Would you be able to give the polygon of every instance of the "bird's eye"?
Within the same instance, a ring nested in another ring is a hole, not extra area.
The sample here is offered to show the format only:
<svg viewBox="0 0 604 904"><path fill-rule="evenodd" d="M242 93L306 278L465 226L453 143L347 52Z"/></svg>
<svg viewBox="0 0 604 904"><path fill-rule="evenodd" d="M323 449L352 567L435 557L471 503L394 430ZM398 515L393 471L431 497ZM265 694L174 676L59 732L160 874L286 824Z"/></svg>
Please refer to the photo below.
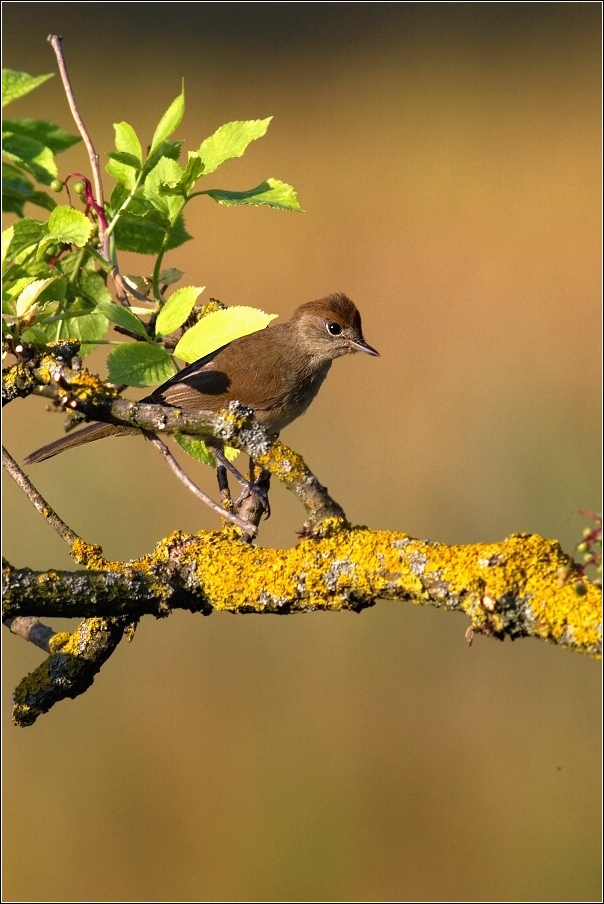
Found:
<svg viewBox="0 0 604 904"><path fill-rule="evenodd" d="M342 327L336 322L327 322L326 326L328 331L332 336L336 336L340 335L342 331Z"/></svg>

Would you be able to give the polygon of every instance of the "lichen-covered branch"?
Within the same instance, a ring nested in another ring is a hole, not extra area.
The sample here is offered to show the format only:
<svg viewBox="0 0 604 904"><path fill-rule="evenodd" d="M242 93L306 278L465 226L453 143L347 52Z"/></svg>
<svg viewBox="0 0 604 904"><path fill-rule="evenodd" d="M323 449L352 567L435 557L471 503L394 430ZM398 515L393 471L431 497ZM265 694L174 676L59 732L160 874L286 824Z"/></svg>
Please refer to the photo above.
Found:
<svg viewBox="0 0 604 904"><path fill-rule="evenodd" d="M116 389L79 366L70 366L77 353L78 343L63 342L44 348L28 347L23 350L25 358L3 372L3 397L8 400L29 394L37 387L53 387L57 403L86 420L131 426L156 434L184 433L230 445L243 450L262 468L281 480L300 500L306 509L309 520L305 530L309 533L317 531L322 520L337 518L346 526L345 513L312 473L300 456L269 435L254 417L252 410L233 400L219 415L204 411L184 411L178 408L118 399Z"/></svg>
<svg viewBox="0 0 604 904"><path fill-rule="evenodd" d="M17 725L25 727L33 724L39 716L47 712L58 702L67 698L75 698L90 687L97 673L122 639L130 624L129 619L96 618L83 620L73 633L62 632L54 634L50 640L50 655L40 666L21 681L14 694L13 719Z"/></svg>
<svg viewBox="0 0 604 904"><path fill-rule="evenodd" d="M164 616L177 607L208 614L215 611L270 614L349 609L358 612L379 600L400 600L464 612L469 618L471 632L500 638L536 637L598 658L601 654L601 590L595 584L584 580L580 595L574 582L560 582L559 572L570 564L557 542L534 535L515 534L500 543L453 546L416 540L404 534L358 528L342 529L338 520L324 524L323 537L304 539L292 550L262 549L243 542L230 530L189 535L177 532L160 543L152 554L127 564L104 561L99 547L76 543L73 550L88 571L41 573L8 567L4 571L4 618L34 615L86 616L86 625L100 625L99 663L93 647L87 651L84 684L92 679L93 663L100 668L127 624L146 614ZM18 687L15 719L20 724L30 724L50 699L61 699L62 689L54 687L54 675L59 674L66 690L63 696L76 696L76 683L65 677L80 668L79 651L82 640L77 630L74 635L55 635L53 655Z"/></svg>

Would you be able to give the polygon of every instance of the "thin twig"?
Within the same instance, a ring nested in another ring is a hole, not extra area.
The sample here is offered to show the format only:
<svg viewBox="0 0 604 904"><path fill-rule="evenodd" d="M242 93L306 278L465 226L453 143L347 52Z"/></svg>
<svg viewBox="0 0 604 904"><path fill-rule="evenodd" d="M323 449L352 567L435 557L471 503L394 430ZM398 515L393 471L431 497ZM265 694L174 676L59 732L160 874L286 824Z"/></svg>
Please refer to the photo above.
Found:
<svg viewBox="0 0 604 904"><path fill-rule="evenodd" d="M45 625L36 616L19 616L21 617L9 618L4 621L5 626L13 633L36 645L47 653L51 652L50 642L57 632Z"/></svg>
<svg viewBox="0 0 604 904"><path fill-rule="evenodd" d="M27 496L30 501L52 527L71 548L76 540L80 540L77 534L66 525L39 493L7 450L3 446L2 451L2 463L10 475Z"/></svg>
<svg viewBox="0 0 604 904"><path fill-rule="evenodd" d="M96 152L88 131L79 112L67 70L62 49L62 37L57 35L49 35L47 39L53 48L55 53L63 85L72 114L78 128L86 146L88 153L95 186L95 194L98 205L104 210L104 196L101 175L99 156ZM109 251L109 240L103 223L100 217L98 224L100 241L103 255L108 262L110 258Z"/></svg>
<svg viewBox="0 0 604 904"><path fill-rule="evenodd" d="M145 435L164 457L167 463L176 475L187 488L205 504L215 512L232 523L239 527L248 535L256 536L257 528L253 525L239 518L235 515L223 508L198 487L194 484L178 463L164 442L155 434L149 431L143 431Z"/></svg>

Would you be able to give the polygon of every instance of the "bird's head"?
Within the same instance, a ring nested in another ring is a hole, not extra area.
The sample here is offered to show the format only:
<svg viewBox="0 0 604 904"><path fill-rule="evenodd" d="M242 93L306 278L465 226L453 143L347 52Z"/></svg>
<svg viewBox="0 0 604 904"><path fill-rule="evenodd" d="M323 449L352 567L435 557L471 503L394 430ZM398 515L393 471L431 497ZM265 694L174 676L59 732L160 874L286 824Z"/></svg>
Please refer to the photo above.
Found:
<svg viewBox="0 0 604 904"><path fill-rule="evenodd" d="M297 308L290 321L295 328L297 339L301 346L314 360L329 361L346 354L357 352L364 352L378 357L378 352L365 341L362 332L360 313L352 301L345 294L337 293L316 301L309 302Z"/></svg>

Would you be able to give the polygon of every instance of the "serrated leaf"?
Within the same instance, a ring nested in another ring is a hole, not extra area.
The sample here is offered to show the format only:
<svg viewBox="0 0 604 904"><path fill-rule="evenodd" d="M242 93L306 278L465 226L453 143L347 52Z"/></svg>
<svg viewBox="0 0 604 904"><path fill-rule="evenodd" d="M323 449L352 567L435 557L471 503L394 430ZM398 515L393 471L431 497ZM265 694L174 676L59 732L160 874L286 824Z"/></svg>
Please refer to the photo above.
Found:
<svg viewBox="0 0 604 904"><path fill-rule="evenodd" d="M2 199L2 213L12 213L19 217L23 217L24 213L23 206L25 202L23 198L17 194L18 193L8 192L3 192Z"/></svg>
<svg viewBox="0 0 604 904"><path fill-rule="evenodd" d="M84 313L79 316L69 316L69 310L66 316L46 324L35 324L41 329L47 337L47 342L73 338L79 340L82 344L80 351L82 357L94 350L98 341L102 340L107 332L109 324L108 319L97 310L90 313Z"/></svg>
<svg viewBox="0 0 604 904"><path fill-rule="evenodd" d="M178 127L184 114L185 99L184 96L184 82L183 84L182 91L170 105L162 117L155 131L151 144L150 155L154 152L162 142L169 138Z"/></svg>
<svg viewBox="0 0 604 904"><path fill-rule="evenodd" d="M49 79L53 77L53 73L46 74L37 76L33 76L27 73L10 69L2 69L2 105L3 107L25 95Z"/></svg>
<svg viewBox="0 0 604 904"><path fill-rule="evenodd" d="M184 189L186 193L190 192L196 182L204 172L205 166L199 155L193 152L189 152L187 165L185 169L182 181Z"/></svg>
<svg viewBox="0 0 604 904"><path fill-rule="evenodd" d="M9 249L10 257L14 258L23 250L30 247L40 241L46 234L46 225L40 221L30 218L23 218L13 224L13 240Z"/></svg>
<svg viewBox="0 0 604 904"><path fill-rule="evenodd" d="M250 142L257 139L265 134L272 117L263 120L237 121L224 124L211 136L205 139L199 147L198 153L204 164L204 176L214 171L227 160L242 156Z"/></svg>
<svg viewBox="0 0 604 904"><path fill-rule="evenodd" d="M162 157L154 168L145 179L144 188L145 198L158 210L167 216L172 223L183 208L185 201L182 194L168 194L171 188L177 189L181 182L183 175L182 167L175 161L167 157Z"/></svg>
<svg viewBox="0 0 604 904"><path fill-rule="evenodd" d="M166 230L159 225L150 218L136 216L126 212L118 220L114 233L117 249L124 251L130 251L142 254L157 255L161 249ZM184 219L181 214L177 218L171 232L166 250L171 250L178 247L193 237L185 229Z"/></svg>
<svg viewBox="0 0 604 904"><path fill-rule="evenodd" d="M237 338L265 328L277 315L267 314L261 310L245 306L233 306L210 314L205 317L183 335L175 348L174 355L189 363L193 362Z"/></svg>
<svg viewBox="0 0 604 904"><path fill-rule="evenodd" d="M141 321L127 308L104 301L97 305L97 309L107 317L110 321L143 337L148 340L148 335Z"/></svg>
<svg viewBox="0 0 604 904"><path fill-rule="evenodd" d="M92 223L83 213L70 207L61 205L56 207L52 212L48 221L49 236L55 240L64 243L74 244L79 247L84 246L89 239L92 229Z"/></svg>
<svg viewBox="0 0 604 904"><path fill-rule="evenodd" d="M2 267L4 267L4 263L6 259L8 252L10 246L12 242L14 234L14 228L15 227L11 226L2 232Z"/></svg>
<svg viewBox="0 0 604 904"><path fill-rule="evenodd" d="M140 170L140 165L136 157L129 153L118 151L111 151L107 153L109 158L132 167L135 169Z"/></svg>
<svg viewBox="0 0 604 904"><path fill-rule="evenodd" d="M217 463L215 457L208 449L205 442L197 437L192 436L185 434L175 433L173 437L177 444L194 459L215 468ZM233 461L239 455L239 450L225 445L223 453L229 461Z"/></svg>
<svg viewBox="0 0 604 904"><path fill-rule="evenodd" d="M35 280L27 285L19 295L15 302L15 313L18 318L23 317L35 302L40 294L48 285L54 281L54 276L46 279Z"/></svg>
<svg viewBox="0 0 604 904"><path fill-rule="evenodd" d="M130 193L136 189L137 173L136 169L132 166L112 158L106 164L105 169L109 175L124 186Z"/></svg>
<svg viewBox="0 0 604 904"><path fill-rule="evenodd" d="M138 163L139 168L142 166L142 147L137 135L133 127L128 123L124 121L118 123L114 123L115 137L115 144L117 151L128 154L134 157Z"/></svg>
<svg viewBox="0 0 604 904"><path fill-rule="evenodd" d="M28 136L3 130L3 145L2 149L3 155L16 166L28 172L36 178L38 182L48 185L57 177L58 172L52 151L40 142Z"/></svg>
<svg viewBox="0 0 604 904"><path fill-rule="evenodd" d="M216 466L216 460L214 456L208 449L204 441L196 437L184 434L175 433L173 436L174 441L188 454L197 461L215 468Z"/></svg>
<svg viewBox="0 0 604 904"><path fill-rule="evenodd" d="M111 303L111 295L102 276L98 273L94 271L80 271L77 283L77 288L84 298L88 299L93 306L100 305L106 303ZM72 260L77 261L75 252Z"/></svg>
<svg viewBox="0 0 604 904"><path fill-rule="evenodd" d="M162 308L157 318L156 325L156 335L160 337L168 335L173 332L185 322L192 310L198 297L206 287L182 287L174 292Z"/></svg>
<svg viewBox="0 0 604 904"><path fill-rule="evenodd" d="M15 119L3 121L3 128L16 134L24 135L36 140L51 150L55 154L63 152L81 141L81 137L72 135L52 122L28 118Z"/></svg>
<svg viewBox="0 0 604 904"><path fill-rule="evenodd" d="M20 171L5 164L3 168L2 211L17 213L18 217L23 217L23 205L27 202L51 211L57 206L55 200L44 192L35 190L32 184L24 177L16 179L9 175L4 175L4 170L11 170L14 174Z"/></svg>
<svg viewBox="0 0 604 904"><path fill-rule="evenodd" d="M228 191L217 189L203 192L219 203L229 206L250 205L264 205L278 209L294 211L302 211L296 193L292 186L275 179L270 178L253 189L241 192Z"/></svg>
<svg viewBox="0 0 604 904"><path fill-rule="evenodd" d="M116 383L123 383L136 387L144 387L161 384L174 375L174 369L171 357L165 349L156 344L131 342L121 344L110 353L107 360L110 381Z"/></svg>
<svg viewBox="0 0 604 904"><path fill-rule="evenodd" d="M161 157L168 157L176 161L179 159L183 141L179 140L174 141L170 140L162 141L158 146L153 153L150 153L144 166L144 172L147 173L151 171Z"/></svg>

